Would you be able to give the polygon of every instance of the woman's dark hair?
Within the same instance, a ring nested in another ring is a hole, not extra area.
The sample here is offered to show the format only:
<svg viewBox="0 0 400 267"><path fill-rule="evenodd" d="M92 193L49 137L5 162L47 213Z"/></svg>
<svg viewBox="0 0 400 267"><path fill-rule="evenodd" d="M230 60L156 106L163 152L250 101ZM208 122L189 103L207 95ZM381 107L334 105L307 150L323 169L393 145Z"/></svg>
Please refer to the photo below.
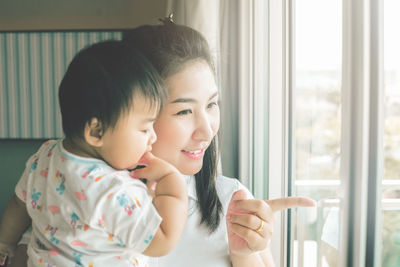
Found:
<svg viewBox="0 0 400 267"><path fill-rule="evenodd" d="M124 31L123 40L142 52L159 72L165 80L172 75L177 73L185 67L187 63L192 61L201 60L207 63L215 76L215 70L212 58L208 44L204 37L197 31L189 27L181 25L177 25L165 19L163 25L147 25L138 27L132 30ZM218 145L215 137L204 154L203 165L201 171L195 174L196 188L198 203L201 214L201 224L205 224L209 228L210 232L214 232L217 228L221 220L222 208L216 189L217 164L219 152L217 151Z"/></svg>
<svg viewBox="0 0 400 267"><path fill-rule="evenodd" d="M64 132L67 137L79 138L83 136L84 126L93 118L97 118L101 123L103 132L115 126L121 114L131 108L133 104L133 97L141 96L150 103L150 108L155 107L161 109L162 104L167 95L167 91L163 85L162 78L148 60L131 46L119 41L107 41L92 45L80 51L74 58L70 64L59 87L59 99L62 118L62 124Z"/></svg>

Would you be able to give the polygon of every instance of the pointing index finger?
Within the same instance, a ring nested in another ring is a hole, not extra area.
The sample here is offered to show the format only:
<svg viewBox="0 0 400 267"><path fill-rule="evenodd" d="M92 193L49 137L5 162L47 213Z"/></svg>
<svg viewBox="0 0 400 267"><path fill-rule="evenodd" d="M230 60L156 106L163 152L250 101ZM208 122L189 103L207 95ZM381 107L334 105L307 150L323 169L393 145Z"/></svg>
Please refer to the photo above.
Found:
<svg viewBox="0 0 400 267"><path fill-rule="evenodd" d="M273 212L275 212L287 209L298 207L312 207L316 205L315 201L309 198L303 197L284 197L286 198L281 198L270 200L265 200L265 201L271 208Z"/></svg>

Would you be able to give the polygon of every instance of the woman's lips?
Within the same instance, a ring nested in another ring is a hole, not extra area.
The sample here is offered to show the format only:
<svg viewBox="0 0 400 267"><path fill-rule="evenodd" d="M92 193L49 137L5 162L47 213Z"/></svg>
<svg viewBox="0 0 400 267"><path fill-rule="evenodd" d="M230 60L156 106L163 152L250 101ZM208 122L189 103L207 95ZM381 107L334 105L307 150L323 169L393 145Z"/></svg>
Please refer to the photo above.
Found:
<svg viewBox="0 0 400 267"><path fill-rule="evenodd" d="M183 154L191 159L199 159L203 157L204 155L204 153L205 149L200 149L202 150L189 151L183 150L181 151Z"/></svg>

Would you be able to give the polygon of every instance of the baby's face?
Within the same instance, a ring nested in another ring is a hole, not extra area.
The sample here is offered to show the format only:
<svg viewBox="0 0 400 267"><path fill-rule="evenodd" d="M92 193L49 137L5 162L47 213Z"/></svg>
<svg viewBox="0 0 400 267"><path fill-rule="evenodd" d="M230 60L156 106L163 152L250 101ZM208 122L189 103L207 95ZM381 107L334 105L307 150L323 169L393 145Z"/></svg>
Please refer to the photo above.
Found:
<svg viewBox="0 0 400 267"><path fill-rule="evenodd" d="M135 95L133 103L133 108L127 112L123 113L119 119L116 125L113 129L109 128L104 134L103 138L103 145L100 149L101 156L107 163L117 169L132 169L136 167L140 158L142 157L144 153L152 149L152 145L156 140L156 135L153 128L153 125L157 115L157 111L156 107L151 107L149 102L142 96Z"/></svg>

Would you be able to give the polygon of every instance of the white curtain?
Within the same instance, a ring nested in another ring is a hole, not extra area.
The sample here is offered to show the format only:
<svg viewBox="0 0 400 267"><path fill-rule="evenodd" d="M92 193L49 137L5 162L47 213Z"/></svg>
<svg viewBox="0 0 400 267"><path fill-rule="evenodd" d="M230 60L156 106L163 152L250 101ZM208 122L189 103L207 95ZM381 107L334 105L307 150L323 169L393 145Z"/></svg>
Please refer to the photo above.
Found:
<svg viewBox="0 0 400 267"><path fill-rule="evenodd" d="M173 18L174 22L178 24L182 24L193 28L201 32L205 36L209 43L212 53L217 57L217 53L219 45L219 5L220 1L210 0L167 0L167 11L166 15L173 13Z"/></svg>

